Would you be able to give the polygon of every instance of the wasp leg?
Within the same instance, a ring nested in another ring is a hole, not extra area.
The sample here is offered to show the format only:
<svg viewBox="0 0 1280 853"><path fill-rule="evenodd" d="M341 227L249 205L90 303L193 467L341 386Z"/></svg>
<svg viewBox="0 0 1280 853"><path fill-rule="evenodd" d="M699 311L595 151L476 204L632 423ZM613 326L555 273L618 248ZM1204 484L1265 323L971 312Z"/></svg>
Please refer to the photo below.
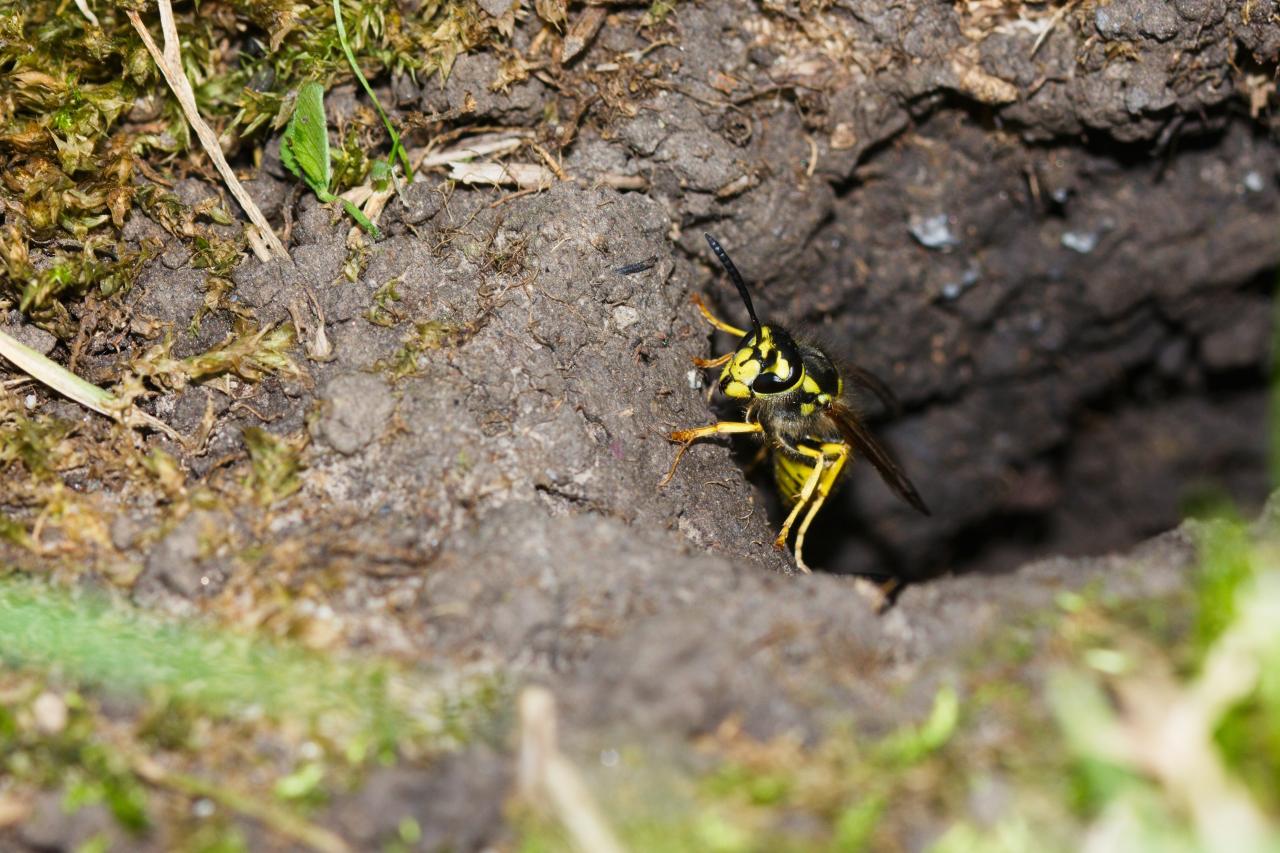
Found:
<svg viewBox="0 0 1280 853"><path fill-rule="evenodd" d="M713 359L706 359L695 357L692 360L694 365L699 368L711 368L720 367L727 363L733 356L735 352L729 352L717 358Z"/></svg>
<svg viewBox="0 0 1280 853"><path fill-rule="evenodd" d="M790 512L774 541L774 546L779 549L784 549L792 526L803 508L810 502L822 478L824 466L826 461L822 452L805 447L798 447L798 451L813 458L813 464L800 493L795 499ZM809 569L798 559L798 566L803 572L808 573Z"/></svg>
<svg viewBox="0 0 1280 853"><path fill-rule="evenodd" d="M694 357L692 360L696 368L714 368L722 366L728 362L733 356L733 351L714 359L705 359ZM717 383L713 381L707 385L706 392L706 399L709 403L718 388Z"/></svg>
<svg viewBox="0 0 1280 853"><path fill-rule="evenodd" d="M723 321L713 315L702 299L700 295L695 293L691 297L692 301L709 324L718 329L738 338L746 337L746 331L730 325Z"/></svg>
<svg viewBox="0 0 1280 853"><path fill-rule="evenodd" d="M669 434L669 439L682 444L668 473L660 483L659 488L668 484L673 477L681 459L692 443L701 438L719 434L741 434L763 432L763 427L758 423L736 422L718 422L708 426L675 431Z"/></svg>
<svg viewBox="0 0 1280 853"><path fill-rule="evenodd" d="M827 466L798 531L795 548L795 557L798 567L807 574L810 570L804 562L802 554L804 540L808 527L832 490L848 458L850 450L847 445L836 443L827 443L822 446L821 454L824 458L831 457L827 462Z"/></svg>

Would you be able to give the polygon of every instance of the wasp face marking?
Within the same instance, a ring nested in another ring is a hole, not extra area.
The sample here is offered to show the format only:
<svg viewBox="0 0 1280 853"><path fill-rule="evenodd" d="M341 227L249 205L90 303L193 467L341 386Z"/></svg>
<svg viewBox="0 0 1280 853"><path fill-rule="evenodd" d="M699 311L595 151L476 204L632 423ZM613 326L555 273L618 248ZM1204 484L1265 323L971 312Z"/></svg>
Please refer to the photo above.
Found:
<svg viewBox="0 0 1280 853"><path fill-rule="evenodd" d="M797 401L802 415L809 416L827 407L834 398L830 390L824 388L819 379L806 370L799 387L799 397ZM835 397L839 397L840 389L838 377Z"/></svg>
<svg viewBox="0 0 1280 853"><path fill-rule="evenodd" d="M789 392L804 381L805 374L803 361L796 344L789 334L779 328L765 325L760 328L759 333L753 332L744 337L733 357L722 372L720 383L722 391L731 398L745 399L754 396L764 396Z"/></svg>

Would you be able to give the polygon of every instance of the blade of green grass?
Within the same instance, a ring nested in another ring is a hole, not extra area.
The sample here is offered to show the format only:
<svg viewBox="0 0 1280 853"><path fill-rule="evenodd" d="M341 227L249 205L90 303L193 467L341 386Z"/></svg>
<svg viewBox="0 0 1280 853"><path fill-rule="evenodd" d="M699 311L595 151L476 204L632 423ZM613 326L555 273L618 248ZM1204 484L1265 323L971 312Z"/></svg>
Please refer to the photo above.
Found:
<svg viewBox="0 0 1280 853"><path fill-rule="evenodd" d="M398 157L404 169L406 180L412 182L413 172L409 159L398 135L393 126L359 67L348 43L339 0L333 0L333 7L338 38L349 64L358 80L370 98L392 141L392 148L387 160L388 164Z"/></svg>
<svg viewBox="0 0 1280 853"><path fill-rule="evenodd" d="M0 355L22 371L43 384L74 401L98 413L115 418L118 413L118 406L114 397L111 393L80 378L70 371L0 331Z"/></svg>

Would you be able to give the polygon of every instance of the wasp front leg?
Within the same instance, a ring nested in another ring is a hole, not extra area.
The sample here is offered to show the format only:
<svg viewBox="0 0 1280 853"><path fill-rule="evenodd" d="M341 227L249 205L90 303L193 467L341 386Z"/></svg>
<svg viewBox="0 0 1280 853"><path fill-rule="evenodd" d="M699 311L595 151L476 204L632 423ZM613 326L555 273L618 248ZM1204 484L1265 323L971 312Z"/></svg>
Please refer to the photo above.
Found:
<svg viewBox="0 0 1280 853"><path fill-rule="evenodd" d="M660 483L659 488L668 484L674 476L676 470L684 454L694 442L701 438L716 435L745 434L762 432L763 428L759 423L743 422L718 422L708 426L675 431L669 434L669 439L682 445L678 452L668 473Z"/></svg>
<svg viewBox="0 0 1280 853"><path fill-rule="evenodd" d="M723 366L736 354L732 351L714 359L706 359L695 357L692 360L694 365L699 368L714 368Z"/></svg>

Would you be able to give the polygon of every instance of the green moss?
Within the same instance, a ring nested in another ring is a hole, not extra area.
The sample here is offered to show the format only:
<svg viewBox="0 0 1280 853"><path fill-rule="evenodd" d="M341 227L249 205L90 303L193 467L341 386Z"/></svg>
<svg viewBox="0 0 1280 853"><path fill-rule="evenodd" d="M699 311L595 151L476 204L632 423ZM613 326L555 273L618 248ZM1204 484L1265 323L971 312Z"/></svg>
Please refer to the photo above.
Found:
<svg viewBox="0 0 1280 853"><path fill-rule="evenodd" d="M292 440L282 439L256 426L244 430L243 437L250 456L251 470L249 486L261 506L269 506L300 490L301 451L306 439L306 433Z"/></svg>
<svg viewBox="0 0 1280 853"><path fill-rule="evenodd" d="M375 362L375 369L384 373L389 380L394 382L409 376L418 375L425 367L424 357L431 352L453 344L460 338L462 331L461 327L441 321L433 320L415 323L413 327L402 339L402 347L389 358Z"/></svg>
<svg viewBox="0 0 1280 853"><path fill-rule="evenodd" d="M1280 724L1280 697L1273 686L1268 685L1253 692L1243 701L1235 704L1220 720L1214 732L1214 738L1227 764L1248 787L1259 802L1267 804L1272 814L1280 809ZM1278 677L1272 672L1271 681Z"/></svg>
<svg viewBox="0 0 1280 853"><path fill-rule="evenodd" d="M646 12L643 22L643 26L655 26L661 24L676 9L676 0L653 0Z"/></svg>
<svg viewBox="0 0 1280 853"><path fill-rule="evenodd" d="M66 722L55 730L41 730L38 725L19 723L19 715L7 709L0 713L0 772L13 784L25 787L62 789L64 793L63 808L70 813L88 805L102 804L107 807L122 827L137 832L149 827L147 791L117 752L97 736L95 716L89 706L75 693L68 693L55 700L65 706ZM29 719L40 692L39 682L26 682L15 687L26 696L16 704Z"/></svg>
<svg viewBox="0 0 1280 853"><path fill-rule="evenodd" d="M116 396L129 401L150 393L152 388L181 390L193 382L230 374L248 382L255 382L270 374L285 379L300 379L304 374L288 351L296 344L292 325L277 325L259 328L250 321L238 320L230 336L222 343L202 353L179 359L171 355L173 342L169 338L133 359L128 372L115 386Z"/></svg>
<svg viewBox="0 0 1280 853"><path fill-rule="evenodd" d="M385 327L390 327L396 325L404 319L403 311L394 304L402 300L398 287L402 283L400 275L389 279L377 288L372 295L370 307L364 315L367 320L373 324Z"/></svg>
<svg viewBox="0 0 1280 853"><path fill-rule="evenodd" d="M31 538L26 525L16 521L3 514L0 514L0 541L5 541L25 549L32 548Z"/></svg>
<svg viewBox="0 0 1280 853"><path fill-rule="evenodd" d="M1203 653L1235 619L1239 593L1242 587L1256 575L1255 553L1246 528L1237 521L1221 520L1203 525L1199 538L1202 570L1197 575L1195 588L1196 602L1195 639L1197 648Z"/></svg>
<svg viewBox="0 0 1280 853"><path fill-rule="evenodd" d="M119 246L121 230L132 209L140 208L181 240L195 240L196 260L223 277L231 263L231 247L208 245L217 239L197 222L203 217L225 224L233 221L215 200L191 209L151 179L186 171L193 141L189 126L125 13L130 4L107 4L96 10L99 26L93 26L68 3L0 1L0 183L13 223L3 240L7 274L0 282L0 307L17 305L40 325L67 340L76 330L65 305L95 288L106 294L124 289L137 272L139 259ZM218 129L230 150L259 148L288 120L293 92L306 80L320 80L327 88L353 78L342 49L330 0L233 2L176 8L184 62L201 114ZM366 77L404 72L420 79L448 72L459 54L506 40L511 26L484 13L474 0L423 3L410 15L383 3L347 0L341 4L350 49ZM338 179L342 187L366 179L372 146L386 144L384 138L366 132L378 123L371 110L364 110L344 129ZM145 23L157 38L160 30L153 4L139 4Z"/></svg>
<svg viewBox="0 0 1280 853"><path fill-rule="evenodd" d="M30 476L38 480L46 480L52 477L66 453L62 443L73 432L73 424L45 415L27 416L11 410L7 413L0 411L0 472L13 463L20 463Z"/></svg>

